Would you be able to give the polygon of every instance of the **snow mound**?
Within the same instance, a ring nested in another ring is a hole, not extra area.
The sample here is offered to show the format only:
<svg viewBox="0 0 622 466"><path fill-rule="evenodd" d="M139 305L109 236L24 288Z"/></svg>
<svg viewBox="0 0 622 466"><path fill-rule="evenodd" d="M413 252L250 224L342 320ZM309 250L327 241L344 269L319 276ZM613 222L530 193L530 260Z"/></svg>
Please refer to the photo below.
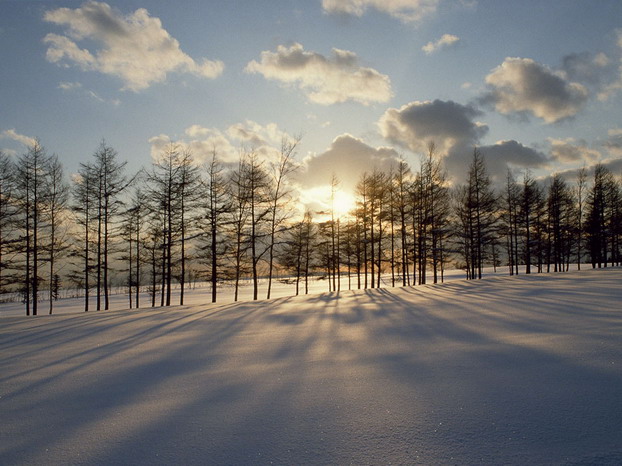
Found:
<svg viewBox="0 0 622 466"><path fill-rule="evenodd" d="M622 312L622 269L607 268L573 273L495 278L474 282L456 281L444 285L356 291L225 305L197 305L161 310L119 311L31 318L6 317L0 320L0 464L560 464L618 464L622 456Z"/></svg>

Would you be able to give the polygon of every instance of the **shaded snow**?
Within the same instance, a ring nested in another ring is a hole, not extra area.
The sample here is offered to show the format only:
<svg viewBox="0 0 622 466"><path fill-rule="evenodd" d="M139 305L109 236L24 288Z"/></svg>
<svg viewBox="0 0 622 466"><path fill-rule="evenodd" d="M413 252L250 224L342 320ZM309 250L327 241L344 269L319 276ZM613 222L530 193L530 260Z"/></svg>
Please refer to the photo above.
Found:
<svg viewBox="0 0 622 466"><path fill-rule="evenodd" d="M36 318L8 317L0 318L0 464L569 464L619 464L622 460L622 269L607 269L559 274L493 278L398 289L365 290L226 305L197 305L162 310L118 311Z"/></svg>
<svg viewBox="0 0 622 466"><path fill-rule="evenodd" d="M189 305L203 304L211 302L211 285L206 282L189 283L185 290L184 304ZM84 297L64 297L54 302L53 314L62 314L84 312ZM271 298L295 296L295 281L290 277L274 278L272 283ZM113 287L110 296L110 310L123 310L129 308L129 297L127 293L127 287ZM25 304L20 303L16 295L12 295L14 302L0 303L0 317L9 316L25 316ZM217 300L220 303L234 303L234 286L230 283L219 284ZM324 278L311 277L309 281L309 294L317 294L328 291L328 281ZM238 301L249 301L253 299L253 288L251 279L241 280ZM40 295L38 315L48 315L49 304L47 291L43 289ZM349 279L344 273L341 279L341 290L358 288L356 275L352 274ZM451 269L445 272L444 281L450 281L465 278L465 272L461 270ZM258 294L260 299L265 298L267 293L268 279L259 279ZM140 298L140 308L151 307L151 296L148 292L142 291ZM175 305L179 303L180 290L178 285L173 284L171 304ZM392 283L391 276L387 274L382 276L382 287L390 287ZM95 290L91 290L90 311L95 311L96 307ZM67 289L61 291L61 294L74 295L82 291ZM507 267L497 269L499 275L507 275L508 271ZM485 276L496 275L491 268L485 270ZM299 293L304 294L304 281L301 279ZM161 297L158 293L156 302L158 308ZM428 274L428 281L432 282L432 275ZM396 279L396 285L400 285L400 279ZM102 310L104 299L102 294L101 301ZM143 290L148 289L143 285Z"/></svg>

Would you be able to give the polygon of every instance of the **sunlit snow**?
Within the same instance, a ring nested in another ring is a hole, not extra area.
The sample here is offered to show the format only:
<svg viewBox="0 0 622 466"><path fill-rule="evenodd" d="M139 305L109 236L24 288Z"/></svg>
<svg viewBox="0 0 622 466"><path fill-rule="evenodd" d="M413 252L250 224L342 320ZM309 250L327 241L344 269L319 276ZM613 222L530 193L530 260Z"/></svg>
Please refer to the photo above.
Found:
<svg viewBox="0 0 622 466"><path fill-rule="evenodd" d="M175 308L69 314L38 318L0 317L0 464L548 464L620 464L622 460L622 269L609 268L570 273L492 277L479 281L453 281L440 285L348 291L234 304L196 304Z"/></svg>

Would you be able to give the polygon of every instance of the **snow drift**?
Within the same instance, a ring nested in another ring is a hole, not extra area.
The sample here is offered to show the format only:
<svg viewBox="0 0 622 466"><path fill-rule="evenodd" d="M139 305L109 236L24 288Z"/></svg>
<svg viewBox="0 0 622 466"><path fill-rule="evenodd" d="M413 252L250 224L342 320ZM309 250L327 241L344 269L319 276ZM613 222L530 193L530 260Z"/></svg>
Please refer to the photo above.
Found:
<svg viewBox="0 0 622 466"><path fill-rule="evenodd" d="M0 464L487 464L619 464L622 460L622 366L621 269L605 269L559 274L493 278L475 282L456 281L442 285L356 291L225 305L197 305L167 309L118 311L33 318L0 318Z"/></svg>

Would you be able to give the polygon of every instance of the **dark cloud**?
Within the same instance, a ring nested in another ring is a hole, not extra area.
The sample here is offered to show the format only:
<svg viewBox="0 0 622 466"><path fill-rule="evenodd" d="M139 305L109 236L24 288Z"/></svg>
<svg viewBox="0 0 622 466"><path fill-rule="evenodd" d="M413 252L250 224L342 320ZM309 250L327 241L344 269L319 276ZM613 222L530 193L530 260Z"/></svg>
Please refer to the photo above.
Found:
<svg viewBox="0 0 622 466"><path fill-rule="evenodd" d="M473 146L487 133L488 127L473 120L482 113L475 108L450 101L435 100L422 102L412 102L398 109L392 108L387 110L381 118L379 124L382 135L389 141L407 148L416 153L424 153L429 142L434 142L441 154L445 155L457 146Z"/></svg>
<svg viewBox="0 0 622 466"><path fill-rule="evenodd" d="M508 140L489 145L479 146L478 149L485 159L487 170L494 183L502 183L505 179L508 168L515 173L528 168L538 168L545 167L549 164L549 160L545 154L514 140ZM465 182L467 174L467 168L471 162L474 148L470 147L457 147L451 151L446 160L446 166L448 171L457 182Z"/></svg>
<svg viewBox="0 0 622 466"><path fill-rule="evenodd" d="M487 126L474 120L482 113L473 106L466 106L450 101L435 100L431 102L414 102L397 109L388 109L379 122L382 133L387 140L408 148L416 153L425 153L429 142L435 142L440 155L445 156L445 164L449 176L457 183L465 180L468 167L471 161L474 148L476 145L486 160L489 173L496 182L505 178L508 167L515 170L544 167L550 162L547 156L543 153L513 140L499 142L493 145L479 146L479 140L489 131Z"/></svg>

